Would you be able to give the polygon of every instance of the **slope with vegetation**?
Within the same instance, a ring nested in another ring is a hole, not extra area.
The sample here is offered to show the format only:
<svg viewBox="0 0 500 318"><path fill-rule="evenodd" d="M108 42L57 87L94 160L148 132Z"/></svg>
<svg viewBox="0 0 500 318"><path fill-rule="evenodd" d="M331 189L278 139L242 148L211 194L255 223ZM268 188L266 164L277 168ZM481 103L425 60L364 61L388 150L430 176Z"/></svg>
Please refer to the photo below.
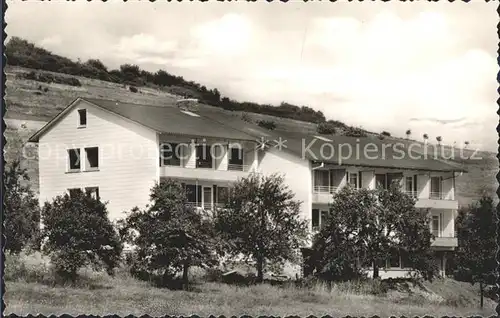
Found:
<svg viewBox="0 0 500 318"><path fill-rule="evenodd" d="M7 157L19 152L18 145L24 142L35 129L29 126L24 128L12 124L12 119L44 121L50 120L67 105L77 97L89 97L119 100L127 102L157 105L164 105L173 102L181 97L197 98L206 107L229 113L237 118L252 122L271 129L333 135L346 135L358 137L376 137L405 142L405 139L392 138L390 133L375 134L357 127L353 127L339 121L326 119L322 112L314 110L307 106L298 106L285 102L278 106L262 105L250 102L238 102L223 96L216 88L212 89L161 70L154 73L142 70L136 65L123 64L118 70L109 70L100 60L92 59L85 62L71 60L55 54L17 37L12 37L5 47L8 66L5 70L7 79L5 96L7 107L6 115L8 128L5 134L7 139ZM479 198L482 193L494 194L497 187L495 176L497 171L497 160L494 154L487 152L480 152L475 156L483 159L465 159L456 161L470 172L457 179L456 186L460 205L466 205ZM37 190L37 158L22 161L33 181L33 189ZM446 152L458 153L459 149L443 146ZM30 151L35 146L29 145Z"/></svg>

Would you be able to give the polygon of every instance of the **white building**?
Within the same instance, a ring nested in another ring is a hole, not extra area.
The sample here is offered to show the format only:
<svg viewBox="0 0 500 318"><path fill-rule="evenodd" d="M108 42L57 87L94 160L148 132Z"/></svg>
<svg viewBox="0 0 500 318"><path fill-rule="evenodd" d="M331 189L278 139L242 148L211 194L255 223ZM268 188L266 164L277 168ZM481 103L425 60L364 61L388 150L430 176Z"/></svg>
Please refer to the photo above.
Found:
<svg viewBox="0 0 500 318"><path fill-rule="evenodd" d="M30 141L39 143L40 203L75 189L84 189L107 201L111 219L123 218L123 211L130 211L134 206L144 207L149 202L149 192L154 183L166 178L178 178L187 188L190 202L207 209L221 203L229 184L253 171L265 173L282 173L289 188L295 193L296 199L302 201L301 213L309 222L311 231L316 231L321 225L334 191L348 183L356 187L373 189L379 184L386 187L392 180L400 180L404 190L417 198L417 208L431 208L431 230L436 237L432 245L436 252L436 258L444 274L447 251L451 251L457 246L454 225L458 203L455 198L454 181L461 169L433 159L409 157L407 148L401 149L375 138L331 137L308 135L300 133L269 131L244 121L226 112L206 107L190 108L173 104L162 107L130 104L115 101L85 98L78 98L31 137ZM387 261L387 269L380 272L381 277L400 276L406 273L405 260L396 255ZM344 154L350 148L352 154Z"/></svg>

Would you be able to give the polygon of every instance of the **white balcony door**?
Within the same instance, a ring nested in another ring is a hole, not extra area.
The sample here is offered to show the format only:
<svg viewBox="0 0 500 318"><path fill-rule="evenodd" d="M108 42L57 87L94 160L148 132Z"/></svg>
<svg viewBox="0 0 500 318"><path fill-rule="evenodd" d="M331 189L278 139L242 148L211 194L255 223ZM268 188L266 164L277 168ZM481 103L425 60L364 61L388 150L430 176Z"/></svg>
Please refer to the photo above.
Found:
<svg viewBox="0 0 500 318"><path fill-rule="evenodd" d="M442 177L431 177L431 184L430 197L436 199L441 199L442 187Z"/></svg>
<svg viewBox="0 0 500 318"><path fill-rule="evenodd" d="M203 199L202 197L203 203L203 208L206 209L210 209L212 208L213 188L209 186L204 186L203 189Z"/></svg>
<svg viewBox="0 0 500 318"><path fill-rule="evenodd" d="M329 171L327 170L315 170L314 173L314 191L317 192L329 192L330 176Z"/></svg>
<svg viewBox="0 0 500 318"><path fill-rule="evenodd" d="M432 215L431 220L431 233L436 237L441 237L441 228L442 224L441 219L441 214L437 214L439 215Z"/></svg>

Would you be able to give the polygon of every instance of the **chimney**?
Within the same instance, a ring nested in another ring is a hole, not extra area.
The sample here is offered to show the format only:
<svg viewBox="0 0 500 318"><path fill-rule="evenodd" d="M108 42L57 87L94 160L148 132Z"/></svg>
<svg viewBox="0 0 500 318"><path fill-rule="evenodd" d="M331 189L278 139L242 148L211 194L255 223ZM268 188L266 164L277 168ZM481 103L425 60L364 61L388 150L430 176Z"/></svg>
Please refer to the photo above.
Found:
<svg viewBox="0 0 500 318"><path fill-rule="evenodd" d="M192 98L188 98L184 99L180 99L176 101L176 105L182 110L189 111L196 111L198 107L198 99Z"/></svg>

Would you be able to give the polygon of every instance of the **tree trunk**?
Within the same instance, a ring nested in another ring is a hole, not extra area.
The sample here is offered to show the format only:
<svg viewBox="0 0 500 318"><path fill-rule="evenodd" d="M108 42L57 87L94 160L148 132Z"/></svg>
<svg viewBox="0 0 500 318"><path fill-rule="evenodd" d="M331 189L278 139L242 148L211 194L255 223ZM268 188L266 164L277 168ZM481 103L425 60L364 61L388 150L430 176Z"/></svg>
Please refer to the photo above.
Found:
<svg viewBox="0 0 500 318"><path fill-rule="evenodd" d="M182 277L183 289L186 290L188 289L189 280L188 279L188 275L189 263L187 262L185 262L183 266L183 273Z"/></svg>
<svg viewBox="0 0 500 318"><path fill-rule="evenodd" d="M165 269L164 274L163 272L162 282L161 282L163 286L167 286L169 278L169 274L168 269ZM151 277L150 278L151 280Z"/></svg>
<svg viewBox="0 0 500 318"><path fill-rule="evenodd" d="M257 281L258 283L262 283L263 281L263 259L262 257L258 257L257 260Z"/></svg>
<svg viewBox="0 0 500 318"><path fill-rule="evenodd" d="M377 264L375 263L377 262L374 262L373 269L373 279L379 278L379 268Z"/></svg>
<svg viewBox="0 0 500 318"><path fill-rule="evenodd" d="M480 285L480 307L483 308L483 294L484 292L483 287L483 283L481 280Z"/></svg>

